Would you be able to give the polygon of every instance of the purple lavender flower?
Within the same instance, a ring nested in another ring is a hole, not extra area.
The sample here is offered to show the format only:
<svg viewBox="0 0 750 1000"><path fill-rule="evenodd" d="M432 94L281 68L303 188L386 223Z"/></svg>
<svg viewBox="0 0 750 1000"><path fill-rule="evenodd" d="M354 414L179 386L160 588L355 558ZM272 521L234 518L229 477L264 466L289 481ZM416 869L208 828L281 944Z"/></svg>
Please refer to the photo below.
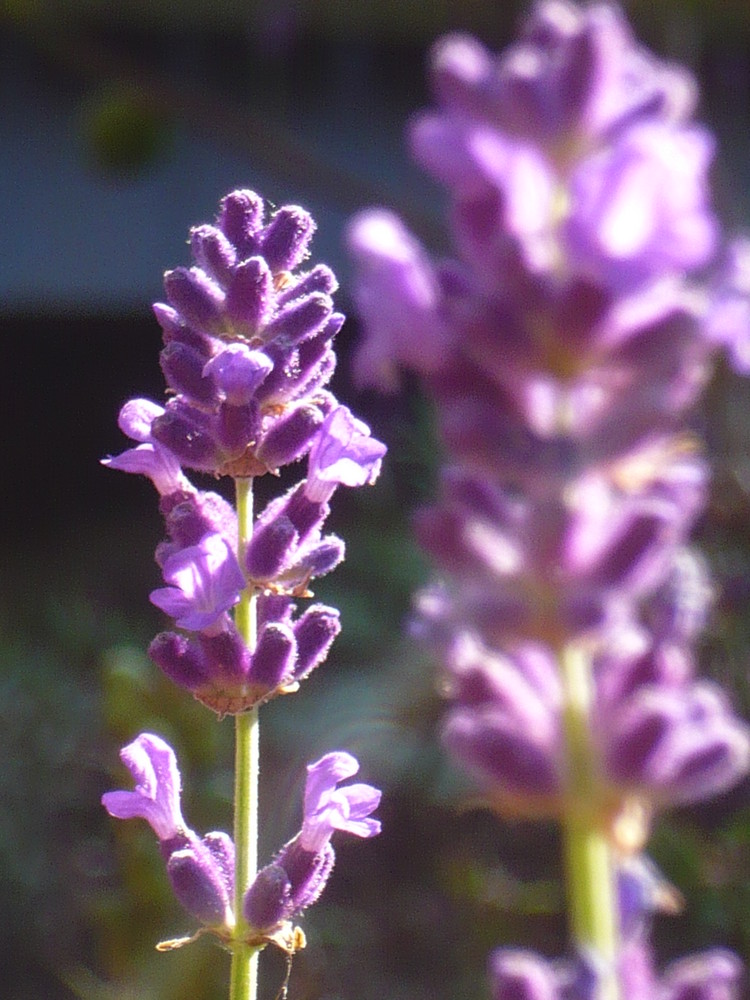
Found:
<svg viewBox="0 0 750 1000"><path fill-rule="evenodd" d="M382 797L379 790L367 784L359 783L338 787L341 782L357 773L360 765L354 756L342 751L334 751L308 766L304 798L304 813L301 831L283 847L272 863L261 870L245 895L243 911L250 925L260 932L270 934L317 900L324 888L334 863L334 854L329 840L337 829L364 838L376 836L381 830L380 822L371 817Z"/></svg>
<svg viewBox="0 0 750 1000"><path fill-rule="evenodd" d="M293 621L290 599L277 619L262 616L256 643L241 637L228 614L244 592L249 600L310 597L309 582L333 569L344 558L344 541L322 530L336 485L363 485L376 481L385 447L326 388L336 365L332 343L345 318L332 307L337 279L323 263L301 272L315 227L310 214L296 206L284 206L267 219L262 199L250 190L235 190L222 199L216 223L193 228L190 243L194 266L175 268L164 276L167 301L153 306L165 341L160 360L170 396L164 406L142 399L130 400L120 412L120 428L140 445L104 462L110 467L149 476L159 492L168 536L155 551L166 585L153 591L150 599L188 633L166 632L156 637L149 652L164 672L220 715L240 713L278 694L292 692L323 660L339 628L337 611L317 604ZM241 544L235 510L217 494L196 489L184 474L186 468L245 481L298 461L311 452L308 479L266 506Z"/></svg>
<svg viewBox="0 0 750 1000"><path fill-rule="evenodd" d="M102 460L102 464L114 469L144 475L150 478L161 495L167 495L191 488L181 469L178 459L165 447L151 437L151 425L156 418L164 413L164 409L148 400L140 399L130 401L123 406L119 416L119 425L125 434L137 441L143 442L137 448L127 450L119 455Z"/></svg>
<svg viewBox="0 0 750 1000"><path fill-rule="evenodd" d="M135 791L116 791L105 793L101 802L112 816L122 819L139 817L147 820L161 841L168 841L184 833L185 827L180 805L181 781L174 752L161 738L152 734L145 733L121 750L120 757L131 773L136 783Z"/></svg>
<svg viewBox="0 0 750 1000"><path fill-rule="evenodd" d="M165 560L163 571L166 582L174 585L153 591L150 596L151 602L174 618L178 626L196 631L210 629L223 614L237 602L241 591L245 585L245 580L233 551L223 536L216 534L206 534L197 545L186 547Z"/></svg>
<svg viewBox="0 0 750 1000"><path fill-rule="evenodd" d="M307 766L307 778L304 797L304 819L299 837L301 846L310 853L320 853L336 829L360 837L367 838L377 835L381 828L380 821L370 817L381 800L381 792L369 785L361 783L352 784L339 788L340 783L359 772L359 762L351 755L341 750L327 754L316 762Z"/></svg>
<svg viewBox="0 0 750 1000"><path fill-rule="evenodd" d="M363 422L355 418L346 406L340 406L330 412L325 419L311 448L308 459L308 475L304 490L308 500L318 503L325 503L329 500L337 485L358 486L372 483L378 478L382 459L386 451L386 446L370 436L370 428Z"/></svg>
<svg viewBox="0 0 750 1000"><path fill-rule="evenodd" d="M217 224L197 226L190 235L195 265L166 272L165 287L168 304L158 304L154 310L164 333L165 346L160 359L167 382L176 395L153 421L153 438L175 454L183 465L200 470L243 476L259 475L304 456L328 409L323 390L333 371L332 341L344 318L334 311L331 296L337 285L333 274L323 264L296 276L292 272L305 259L315 226L309 214L297 206L282 207L267 221L261 200L254 192L237 190L223 198Z"/></svg>
<svg viewBox="0 0 750 1000"><path fill-rule="evenodd" d="M445 743L479 780L488 799L501 813L591 818L588 832L621 849L642 848L654 809L707 797L736 783L750 769L750 731L717 688L694 680L692 645L706 612L708 587L690 572L686 539L705 502L707 469L686 418L709 376L717 346L727 346L740 370L746 366L750 289L747 247L739 240L725 252L706 184L714 140L691 120L696 88L686 72L660 63L637 45L619 9L609 4L538 0L516 44L498 58L464 35L445 38L433 50L431 73L437 107L413 118L409 139L414 157L447 191L455 258L437 265L398 219L382 208L360 213L349 226L349 243L359 274L355 295L366 330L354 367L360 380L386 390L396 387L400 367L416 372L434 403L438 430L448 461L437 502L416 516L416 534L442 576L418 596L416 632L432 644L443 664L450 706L443 729ZM530 954L496 958L495 1000L584 1000L617 971L623 998L704 996L708 958L689 989L658 978L634 940L621 940L619 956L575 906L574 936L586 954L585 968L560 979L559 971ZM577 821L564 825L570 856L583 856ZM628 845L618 823L637 807ZM606 888L612 880L603 866L599 882ZM571 862L571 887L582 888Z"/></svg>
<svg viewBox="0 0 750 1000"><path fill-rule="evenodd" d="M180 796L181 779L174 752L165 741L156 735L143 733L121 751L121 758L131 772L136 783L135 791L111 791L102 795L102 803L111 815L119 819L145 818L159 839L170 882L177 898L189 913L205 925L218 929L231 928L234 923L232 904L234 876L234 849L231 839L224 832L212 832L201 838L186 826L181 813Z"/></svg>

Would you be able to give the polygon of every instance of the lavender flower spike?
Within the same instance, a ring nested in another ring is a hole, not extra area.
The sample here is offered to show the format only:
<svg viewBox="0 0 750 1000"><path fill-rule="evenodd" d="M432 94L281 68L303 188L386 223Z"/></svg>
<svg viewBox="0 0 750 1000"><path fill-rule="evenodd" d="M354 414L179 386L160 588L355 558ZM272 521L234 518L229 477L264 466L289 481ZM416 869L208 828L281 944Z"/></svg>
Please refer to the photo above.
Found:
<svg viewBox="0 0 750 1000"><path fill-rule="evenodd" d="M121 750L120 757L131 773L136 783L135 791L118 790L105 793L102 797L102 803L112 817L122 819L141 817L149 823L160 841L167 841L185 832L185 824L181 813L180 798L180 776L174 752L166 742L156 735L143 733Z"/></svg>
<svg viewBox="0 0 750 1000"><path fill-rule="evenodd" d="M352 487L373 483L379 474L382 459L387 449L384 444L370 436L370 429L364 422L354 417L346 406L339 406L330 412L322 424L310 450L308 462L308 475L304 493L309 501L325 504L339 484Z"/></svg>
<svg viewBox="0 0 750 1000"><path fill-rule="evenodd" d="M633 934L618 912L616 865L621 852L643 849L654 812L673 803L694 802L733 785L750 769L750 732L715 688L692 680L693 650L706 588L694 589L685 618L684 547L705 499L705 469L688 415L708 378L718 348L728 349L736 368L748 373L750 307L750 243L726 244L710 202L708 176L715 142L692 118L696 90L687 73L656 60L639 45L615 3L536 0L517 42L497 58L467 36L449 36L435 47L430 65L436 106L412 119L409 137L414 158L447 190L453 259L435 263L399 219L380 207L359 214L349 226L348 243L359 273L354 293L366 333L353 367L361 380L388 392L410 368L431 398L447 466L437 504L419 514L418 539L437 564L440 578L418 598L419 629L442 661L452 706L443 733L449 748L480 777L491 804L501 813L558 816L562 821L575 978L529 953L503 952L493 960L493 1000L692 1000L735 997L737 960L726 958L724 974L706 956L657 978L641 934ZM641 651L625 654L624 637L642 635ZM625 836L622 818L638 816Z"/></svg>
<svg viewBox="0 0 750 1000"><path fill-rule="evenodd" d="M150 596L151 602L174 618L178 626L192 630L204 630L215 624L222 614L236 603L245 584L244 577L231 547L223 536L214 533L205 535L197 545L185 548L171 556L164 562L163 573L165 580L173 586L153 591Z"/></svg>

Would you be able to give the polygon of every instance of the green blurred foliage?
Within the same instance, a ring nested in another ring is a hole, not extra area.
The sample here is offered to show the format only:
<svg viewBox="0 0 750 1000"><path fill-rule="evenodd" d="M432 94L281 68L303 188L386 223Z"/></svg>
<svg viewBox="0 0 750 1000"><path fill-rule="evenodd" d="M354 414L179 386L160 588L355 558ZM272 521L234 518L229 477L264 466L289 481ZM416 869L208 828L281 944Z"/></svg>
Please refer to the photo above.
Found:
<svg viewBox="0 0 750 1000"><path fill-rule="evenodd" d="M86 102L82 112L82 129L85 148L94 166L105 173L120 176L130 176L150 168L161 157L167 155L172 136L172 128L168 116L136 90L124 85L112 85Z"/></svg>

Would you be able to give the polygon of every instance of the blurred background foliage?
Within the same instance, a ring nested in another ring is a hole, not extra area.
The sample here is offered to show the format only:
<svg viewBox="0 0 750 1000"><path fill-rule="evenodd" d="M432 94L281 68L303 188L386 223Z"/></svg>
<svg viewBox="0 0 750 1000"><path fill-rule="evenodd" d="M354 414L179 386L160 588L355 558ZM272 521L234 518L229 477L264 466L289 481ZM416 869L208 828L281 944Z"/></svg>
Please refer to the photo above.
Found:
<svg viewBox="0 0 750 1000"><path fill-rule="evenodd" d="M0 274L0 303L6 347L1 408L5 480L0 521L0 876L2 997L59 1000L207 1000L225 995L226 956L206 938L173 954L157 954L154 943L192 930L168 891L159 855L146 824L112 824L99 805L100 793L127 780L116 751L141 730L157 731L175 744L183 767L187 816L198 830L231 827L231 723L221 724L161 678L143 651L163 622L146 595L160 581L151 557L161 529L150 484L103 471L97 459L124 447L114 421L120 404L132 394L160 397L159 335L149 310L165 268L184 261L188 226L210 217L220 196L233 185L253 186L275 202L298 201L313 209L321 227L314 257L332 260L344 279L339 301L348 310L340 228L348 213L375 200L394 205L434 247L444 246L440 194L408 163L401 136L407 115L428 100L422 71L428 45L446 29L469 29L497 48L508 40L524 3L489 0L328 0L257 2L242 0L4 0L0 22L0 169L5 259ZM428 571L409 539L409 512L431 495L437 461L429 410L410 385L394 400L356 393L347 376L357 323L351 319L340 336L341 360L335 388L391 447L384 475L371 491L337 495L331 527L347 538L348 562L317 588L317 596L342 608L344 630L328 663L294 698L280 699L263 711L263 859L297 829L303 763L329 748L345 746L361 756L365 778L385 787L383 836L369 843L343 844L328 893L304 920L310 946L293 961L290 998L429 1000L483 998L485 955L495 945L515 941L555 955L566 948L557 833L552 825L503 824L477 806L466 783L443 756L436 737L441 709L433 667L406 637L411 593ZM747 715L750 709L750 388L722 368L699 416L716 469L713 497L696 539L716 571L717 603L702 662ZM718 133L717 202L732 226L747 226L750 215L750 8L745 0L639 0L628 5L638 34L659 52L689 64L703 82L703 116ZM750 784L715 802L666 817L655 832L652 855L687 899L683 916L658 921L657 938L663 957L722 942L750 957ZM263 1000L274 998L286 973L282 955L263 957Z"/></svg>

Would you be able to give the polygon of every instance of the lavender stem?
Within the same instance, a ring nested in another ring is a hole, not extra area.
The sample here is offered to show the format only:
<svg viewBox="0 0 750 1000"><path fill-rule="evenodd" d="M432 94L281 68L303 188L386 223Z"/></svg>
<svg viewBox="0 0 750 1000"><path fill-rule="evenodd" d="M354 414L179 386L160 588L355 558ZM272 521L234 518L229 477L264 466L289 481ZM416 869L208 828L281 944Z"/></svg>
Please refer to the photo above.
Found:
<svg viewBox="0 0 750 1000"><path fill-rule="evenodd" d="M247 925L242 912L242 900L257 871L258 835L259 718L257 706L235 717L234 841L235 845L235 934L230 976L230 1000L255 1000L257 993L258 965L259 949L248 947L244 940L247 936ZM248 477L235 479L238 526L238 546L241 559L252 533L253 517L253 479ZM235 611L235 624L249 650L254 650L256 639L256 597L245 588Z"/></svg>
<svg viewBox="0 0 750 1000"><path fill-rule="evenodd" d="M597 956L602 965L599 1000L619 1000L616 962L619 946L619 934L613 860L606 814L600 806L599 781L595 767L590 727L593 687L590 659L578 645L568 643L560 657L565 703L563 716L568 765L568 792L572 805L566 812L563 822L563 833L567 890L572 938L581 954Z"/></svg>

